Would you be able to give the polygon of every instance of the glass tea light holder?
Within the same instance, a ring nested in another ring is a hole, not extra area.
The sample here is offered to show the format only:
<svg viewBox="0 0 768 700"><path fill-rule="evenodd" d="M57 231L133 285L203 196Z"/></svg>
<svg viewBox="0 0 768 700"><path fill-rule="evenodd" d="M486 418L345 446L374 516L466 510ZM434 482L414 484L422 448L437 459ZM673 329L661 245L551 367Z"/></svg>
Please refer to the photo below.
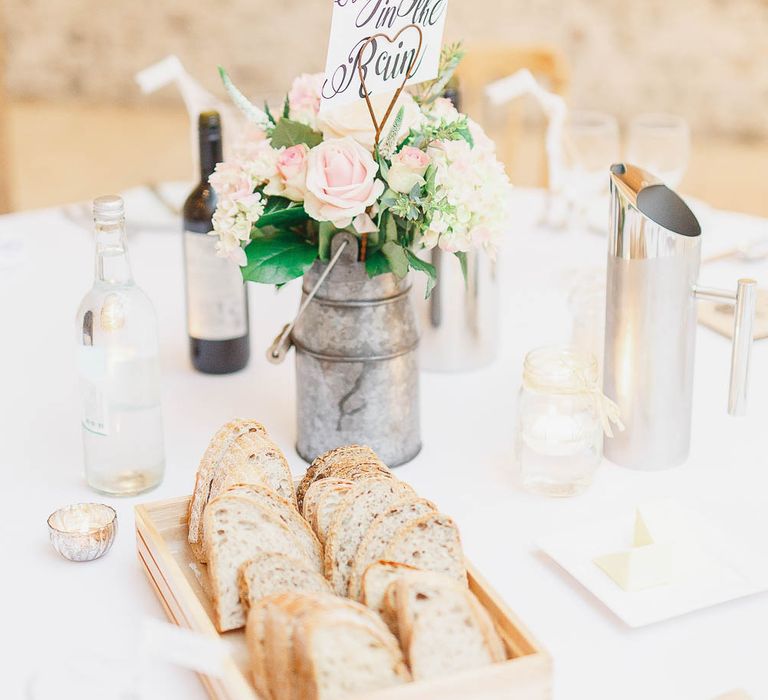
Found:
<svg viewBox="0 0 768 700"><path fill-rule="evenodd" d="M81 503L63 507L50 514L47 522L52 546L63 557L71 561L91 561L100 557L107 553L113 544L117 530L117 515L115 510L108 505L96 503Z"/></svg>
<svg viewBox="0 0 768 700"><path fill-rule="evenodd" d="M518 420L515 444L516 460L520 468L522 484L526 490L548 496L563 497L579 494L591 484L594 473L602 458L603 435L613 436L613 426L623 430L616 405L602 394L598 378L598 365L594 356L568 347L545 347L528 352L524 361L523 380L518 403Z"/></svg>

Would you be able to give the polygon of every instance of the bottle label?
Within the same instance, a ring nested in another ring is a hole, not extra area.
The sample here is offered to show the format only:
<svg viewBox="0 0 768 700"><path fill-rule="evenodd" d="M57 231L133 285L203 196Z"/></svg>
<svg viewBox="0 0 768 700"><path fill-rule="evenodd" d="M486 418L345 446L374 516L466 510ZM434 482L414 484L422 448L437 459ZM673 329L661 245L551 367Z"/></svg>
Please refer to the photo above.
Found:
<svg viewBox="0 0 768 700"><path fill-rule="evenodd" d="M101 435L109 435L109 417L107 397L103 389L106 378L106 353L104 347L80 346L78 360L83 409L82 416L83 427L91 432Z"/></svg>
<svg viewBox="0 0 768 700"><path fill-rule="evenodd" d="M218 257L215 250L216 238L208 235L188 231L184 233L188 332L191 337L203 340L226 340L245 336L247 332L246 292L239 267L233 261Z"/></svg>

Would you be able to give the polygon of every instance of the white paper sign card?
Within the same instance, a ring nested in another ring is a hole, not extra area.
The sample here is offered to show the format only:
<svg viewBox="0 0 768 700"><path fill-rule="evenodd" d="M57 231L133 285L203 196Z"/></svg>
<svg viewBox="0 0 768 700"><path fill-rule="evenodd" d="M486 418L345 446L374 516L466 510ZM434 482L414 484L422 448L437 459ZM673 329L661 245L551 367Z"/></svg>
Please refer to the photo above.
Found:
<svg viewBox="0 0 768 700"><path fill-rule="evenodd" d="M437 77L448 0L333 0L333 12L322 97L321 110L353 102L365 96L359 75L361 68L367 90L371 96L395 92L402 84L410 68L411 76L405 84L411 85ZM409 25L416 24L422 32L420 53L419 51L419 31Z"/></svg>

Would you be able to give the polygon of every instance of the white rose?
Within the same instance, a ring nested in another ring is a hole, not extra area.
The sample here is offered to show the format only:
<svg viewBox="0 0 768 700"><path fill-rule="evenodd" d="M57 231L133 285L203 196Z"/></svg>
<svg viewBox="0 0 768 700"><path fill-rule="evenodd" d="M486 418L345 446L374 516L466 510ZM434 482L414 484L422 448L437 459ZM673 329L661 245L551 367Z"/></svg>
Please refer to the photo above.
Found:
<svg viewBox="0 0 768 700"><path fill-rule="evenodd" d="M410 146L406 146L398 153L393 156L387 176L389 187L396 192L403 193L408 193L416 186L424 183L424 175L431 161L429 155L420 149Z"/></svg>
<svg viewBox="0 0 768 700"><path fill-rule="evenodd" d="M370 151L374 149L375 131L365 99L359 99L352 103L336 107L330 107L320 112L317 123L325 139L350 136ZM416 128L424 118L419 107L410 94L403 92L399 97L382 131L381 140L386 137L401 107L405 108L403 118L398 134L398 143L402 142L407 136L411 128ZM371 98L372 108L378 119L382 118L392 98L392 94L382 94Z"/></svg>

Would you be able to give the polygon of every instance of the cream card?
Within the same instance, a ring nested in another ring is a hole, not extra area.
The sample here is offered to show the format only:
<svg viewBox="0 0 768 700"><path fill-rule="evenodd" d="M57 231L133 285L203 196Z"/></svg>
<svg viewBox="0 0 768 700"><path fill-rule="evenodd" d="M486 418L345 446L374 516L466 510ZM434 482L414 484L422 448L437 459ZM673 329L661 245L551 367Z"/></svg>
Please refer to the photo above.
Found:
<svg viewBox="0 0 768 700"><path fill-rule="evenodd" d="M359 75L359 66L362 70L366 87L371 96L393 92L401 86L414 60L415 66L406 84L411 85L437 77L448 0L334 0L332 21L322 96L321 110L350 103L363 98L364 94ZM419 52L419 31L406 26L416 24L423 35ZM367 38L375 36L370 43L366 44Z"/></svg>

